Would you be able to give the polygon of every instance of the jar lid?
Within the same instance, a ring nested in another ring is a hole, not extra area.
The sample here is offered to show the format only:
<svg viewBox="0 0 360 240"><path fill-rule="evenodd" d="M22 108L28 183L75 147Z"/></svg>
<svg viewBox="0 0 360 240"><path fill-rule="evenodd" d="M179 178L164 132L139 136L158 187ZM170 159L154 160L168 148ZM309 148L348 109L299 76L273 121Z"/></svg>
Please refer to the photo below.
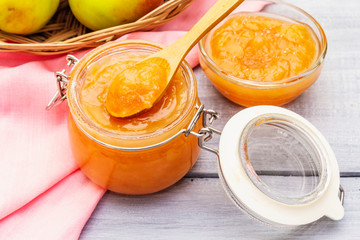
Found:
<svg viewBox="0 0 360 240"><path fill-rule="evenodd" d="M283 108L271 106L257 106L243 110L232 117L226 124L221 134L219 146L219 174L227 192L238 206L254 217L266 223L273 225L303 225L314 221L324 216L337 220L341 219L345 212L339 197L340 175L335 156L328 143L319 131L308 121L294 112Z"/></svg>

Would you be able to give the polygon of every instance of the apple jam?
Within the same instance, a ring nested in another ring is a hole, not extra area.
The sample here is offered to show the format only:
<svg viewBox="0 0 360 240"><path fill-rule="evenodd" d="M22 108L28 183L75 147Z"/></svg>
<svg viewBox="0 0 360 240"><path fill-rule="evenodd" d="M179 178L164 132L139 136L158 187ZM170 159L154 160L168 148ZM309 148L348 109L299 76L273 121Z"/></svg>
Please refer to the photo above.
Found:
<svg viewBox="0 0 360 240"><path fill-rule="evenodd" d="M267 12L265 13L236 13L230 16L200 41L200 48L201 52L200 63L205 73L219 91L230 100L243 106L266 105L282 105L294 99L314 83L319 76L326 51L326 38L320 26L316 21L306 14L311 26L288 17ZM303 18L304 12L299 9L294 9L289 5L286 12L293 16L299 15Z"/></svg>
<svg viewBox="0 0 360 240"><path fill-rule="evenodd" d="M113 79L118 73L161 48L149 42L133 41L120 41L106 44L93 50L77 63L70 73L70 81L68 89L68 97L71 114L69 116L69 132L72 150L76 160L83 172L93 181L103 187L119 193L132 194L144 194L159 191L173 184L184 176L191 169L197 158L200 150L197 137L181 135L162 145L161 143L176 135L180 131L187 128L196 112L198 102L196 84L192 70L186 63L182 63L175 77L161 99L150 110L128 118L117 118L110 115L106 110L105 101L109 86ZM197 131L203 126L199 120L193 131Z"/></svg>
<svg viewBox="0 0 360 240"><path fill-rule="evenodd" d="M129 117L152 108L153 104L163 95L164 91L167 87L168 64L167 61L161 58L157 58L151 57L134 65L133 63L115 75L108 89L105 106L108 112L115 117ZM179 73L178 72L174 78L178 82Z"/></svg>
<svg viewBox="0 0 360 240"><path fill-rule="evenodd" d="M210 56L219 67L237 77L249 80L263 82L277 81L295 76L304 72L314 64L318 55L318 42L312 31L305 25L267 16L247 14L243 13L231 17L212 33L207 46Z"/></svg>
<svg viewBox="0 0 360 240"><path fill-rule="evenodd" d="M107 111L106 104L106 100L109 96L108 90L114 78L118 78L118 75L122 75L123 71L133 66L142 59L150 55L148 52L133 52L135 53L115 54L109 55L94 63L88 69L84 77L84 81L80 93L80 100L87 116L96 124L100 127L116 134L137 135L149 133L164 128L180 117L188 98L187 93L188 87L180 72L178 71L169 86L163 97L149 110L132 117L124 118L119 118L115 117ZM139 92L136 83L128 83L124 82L118 87L123 87L122 94L136 96L140 95L145 99L149 93ZM140 74L145 76L141 78L134 78L142 82L146 81L148 87L151 92L163 87L158 87L157 83L162 81L153 78L149 79L149 71ZM128 98L125 107L130 108L138 108L139 103L136 98L132 100ZM120 98L123 96L112 95L113 98Z"/></svg>

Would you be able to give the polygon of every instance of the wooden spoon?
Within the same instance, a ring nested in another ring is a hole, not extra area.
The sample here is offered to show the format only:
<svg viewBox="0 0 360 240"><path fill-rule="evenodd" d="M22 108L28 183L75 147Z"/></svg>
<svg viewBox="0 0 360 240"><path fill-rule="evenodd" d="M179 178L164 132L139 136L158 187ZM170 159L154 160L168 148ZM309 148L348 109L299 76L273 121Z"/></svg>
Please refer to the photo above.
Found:
<svg viewBox="0 0 360 240"><path fill-rule="evenodd" d="M181 63L187 54L202 37L222 20L245 0L218 0L200 20L196 23L194 27L181 38L171 45L158 52L155 53L118 74L113 80L109 87L105 104L108 112L115 117L129 117L139 113L152 107L162 96Z"/></svg>

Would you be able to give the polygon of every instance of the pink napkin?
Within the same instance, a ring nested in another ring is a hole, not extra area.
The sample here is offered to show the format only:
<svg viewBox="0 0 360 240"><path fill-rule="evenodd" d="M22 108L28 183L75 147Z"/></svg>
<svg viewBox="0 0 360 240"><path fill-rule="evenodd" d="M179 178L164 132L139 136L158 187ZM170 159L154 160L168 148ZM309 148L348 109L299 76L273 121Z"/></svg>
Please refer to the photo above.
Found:
<svg viewBox="0 0 360 240"><path fill-rule="evenodd" d="M65 55L49 56L45 57L21 53L0 53L0 188L0 239L77 239L81 231L103 194L105 190L89 181L80 171L74 161L70 150L66 122L68 110L66 101L47 112L44 108L56 90L54 72L66 67ZM152 32L139 32L126 35L121 39L147 39L167 45L173 42L184 34L206 11L216 1L212 0L195 0L189 8L176 19ZM197 47L189 53L187 59L193 68L198 64ZM81 51L72 54L80 58L87 52Z"/></svg>

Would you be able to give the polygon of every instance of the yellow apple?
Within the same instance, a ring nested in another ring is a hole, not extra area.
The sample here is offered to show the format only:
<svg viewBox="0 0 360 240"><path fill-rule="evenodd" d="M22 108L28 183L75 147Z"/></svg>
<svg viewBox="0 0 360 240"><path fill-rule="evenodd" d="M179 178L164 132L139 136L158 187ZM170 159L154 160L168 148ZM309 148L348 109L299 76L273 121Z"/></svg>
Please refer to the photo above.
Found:
<svg viewBox="0 0 360 240"><path fill-rule="evenodd" d="M122 24L132 22L140 18L163 3L163 0L69 0L69 4L74 15L82 24L89 28L93 30L97 30L119 25Z"/></svg>
<svg viewBox="0 0 360 240"><path fill-rule="evenodd" d="M34 33L40 29L49 21L56 11L60 0L0 0L0 30L11 33L20 34L24 35Z"/></svg>

